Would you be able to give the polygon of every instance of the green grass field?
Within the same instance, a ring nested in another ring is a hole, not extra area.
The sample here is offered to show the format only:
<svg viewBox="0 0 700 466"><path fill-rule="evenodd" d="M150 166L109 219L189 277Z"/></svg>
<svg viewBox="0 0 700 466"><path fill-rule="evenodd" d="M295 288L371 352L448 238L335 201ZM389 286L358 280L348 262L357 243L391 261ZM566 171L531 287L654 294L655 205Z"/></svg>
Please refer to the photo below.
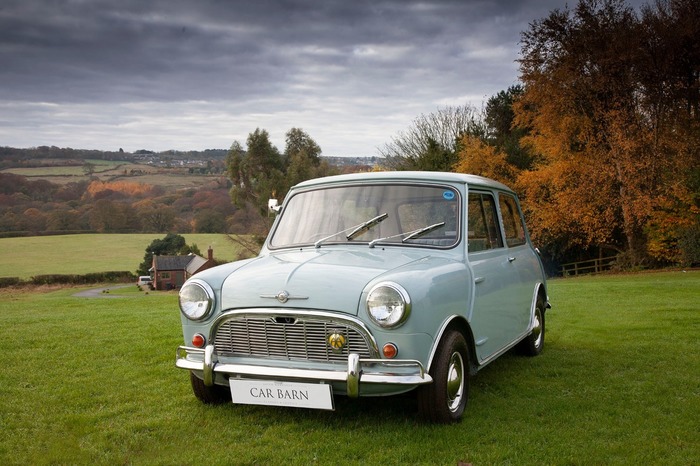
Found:
<svg viewBox="0 0 700 466"><path fill-rule="evenodd" d="M81 274L112 271L135 271L143 260L146 248L156 239L163 239L164 234L84 234L74 235L9 238L0 238L0 254L1 259L0 277L16 277L27 279L35 275L52 274ZM215 258L228 262L237 258L238 246L221 234L184 234L187 244L196 244L205 258L208 246L212 246Z"/></svg>
<svg viewBox="0 0 700 466"><path fill-rule="evenodd" d="M56 176L62 176L87 177L83 169L84 165L69 165L36 167L18 168L9 168L1 171L5 173L11 173L32 178L36 177L43 178L48 178ZM90 159L83 162L94 164L95 173L99 173L116 169L123 166L134 165L129 162L119 161L96 160Z"/></svg>
<svg viewBox="0 0 700 466"><path fill-rule="evenodd" d="M530 358L507 354L473 378L469 405L461 423L449 426L424 424L418 420L412 396L354 401L338 397L335 412L227 405L212 407L202 405L192 396L186 372L174 368L175 347L182 342L176 293L142 293L134 286L112 291L104 298L81 298L73 296L79 289L39 290L0 289L0 336L3 365L0 375L0 465L51 464L457 464L459 460L474 464L641 464L692 465L700 462L700 271L629 274L552 280L549 293L554 308L547 316L547 342L542 356Z"/></svg>

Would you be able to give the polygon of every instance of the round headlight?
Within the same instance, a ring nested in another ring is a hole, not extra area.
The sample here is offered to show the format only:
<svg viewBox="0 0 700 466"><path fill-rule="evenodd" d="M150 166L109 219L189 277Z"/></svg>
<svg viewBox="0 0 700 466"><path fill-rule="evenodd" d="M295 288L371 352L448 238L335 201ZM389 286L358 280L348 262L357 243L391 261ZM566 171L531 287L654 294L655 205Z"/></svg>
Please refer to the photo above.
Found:
<svg viewBox="0 0 700 466"><path fill-rule="evenodd" d="M409 314L411 305L408 293L400 286L394 283L388 283L384 282L374 286L370 291L367 298L367 310L370 317L375 323L382 327L387 328L396 327L400 325L405 321Z"/></svg>
<svg viewBox="0 0 700 466"><path fill-rule="evenodd" d="M181 289L179 293L179 305L182 313L190 320L200 320L206 317L214 307L214 294L210 287L205 283L200 281L189 281Z"/></svg>

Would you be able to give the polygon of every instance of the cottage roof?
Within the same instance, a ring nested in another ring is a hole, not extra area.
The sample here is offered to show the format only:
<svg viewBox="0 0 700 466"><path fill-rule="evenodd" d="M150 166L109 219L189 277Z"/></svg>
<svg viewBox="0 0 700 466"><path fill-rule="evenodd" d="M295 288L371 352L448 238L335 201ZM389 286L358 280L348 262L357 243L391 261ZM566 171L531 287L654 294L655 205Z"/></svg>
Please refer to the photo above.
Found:
<svg viewBox="0 0 700 466"><path fill-rule="evenodd" d="M186 271L191 275L197 273L202 266L207 263L207 260L202 257L197 255L193 255L191 260L186 267Z"/></svg>
<svg viewBox="0 0 700 466"><path fill-rule="evenodd" d="M187 255L183 256L154 256L154 266L157 271L164 271L185 270L193 259L195 257L200 257L193 255Z"/></svg>

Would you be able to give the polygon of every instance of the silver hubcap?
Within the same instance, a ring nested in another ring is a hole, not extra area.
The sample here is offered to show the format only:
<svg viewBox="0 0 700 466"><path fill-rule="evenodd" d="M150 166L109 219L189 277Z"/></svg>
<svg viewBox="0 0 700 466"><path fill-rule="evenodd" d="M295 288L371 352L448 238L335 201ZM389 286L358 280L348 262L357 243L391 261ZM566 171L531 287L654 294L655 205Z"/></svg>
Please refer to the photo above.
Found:
<svg viewBox="0 0 700 466"><path fill-rule="evenodd" d="M464 392L464 365L462 357L459 352L454 352L450 359L448 368L447 391L447 400L449 410L453 412L457 410L461 403Z"/></svg>
<svg viewBox="0 0 700 466"><path fill-rule="evenodd" d="M539 309L536 309L534 318L535 318L534 326L532 331L532 335L534 338L534 347L539 348L542 343L542 328L541 313Z"/></svg>

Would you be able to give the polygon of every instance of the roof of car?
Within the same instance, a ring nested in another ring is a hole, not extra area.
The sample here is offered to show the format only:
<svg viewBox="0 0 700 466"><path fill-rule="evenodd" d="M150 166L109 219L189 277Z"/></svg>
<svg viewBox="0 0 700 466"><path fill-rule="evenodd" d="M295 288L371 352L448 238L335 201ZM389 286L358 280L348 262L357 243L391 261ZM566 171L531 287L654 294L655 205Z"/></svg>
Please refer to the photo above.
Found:
<svg viewBox="0 0 700 466"><path fill-rule="evenodd" d="M446 172L414 171L387 171L383 172L371 172L332 176L314 179L302 182L294 186L299 188L338 183L349 183L361 181L393 181L404 182L408 181L461 183L474 186L478 186L492 188L512 192L512 189L501 183L491 179L475 175Z"/></svg>

